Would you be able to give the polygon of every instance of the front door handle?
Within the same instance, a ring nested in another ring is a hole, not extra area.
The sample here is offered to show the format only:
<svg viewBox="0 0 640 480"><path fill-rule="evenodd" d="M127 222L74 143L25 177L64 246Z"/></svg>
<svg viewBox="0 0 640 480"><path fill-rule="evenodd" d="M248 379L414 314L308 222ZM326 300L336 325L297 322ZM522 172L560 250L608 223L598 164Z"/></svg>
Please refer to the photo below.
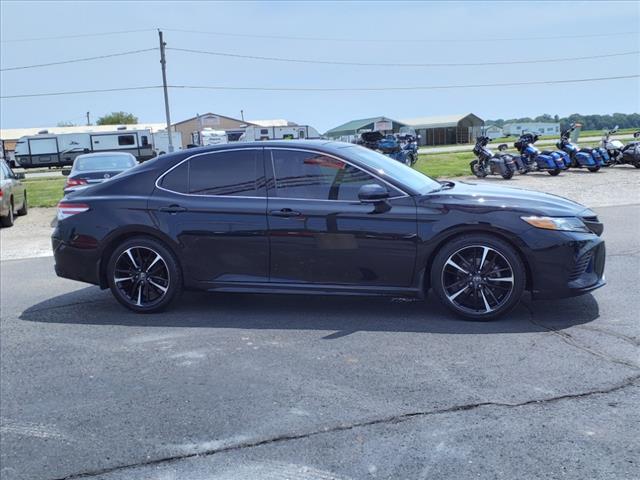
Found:
<svg viewBox="0 0 640 480"><path fill-rule="evenodd" d="M175 214L175 213L184 212L188 209L185 208L175 204L169 206L161 207L160 206L159 211L164 212Z"/></svg>
<svg viewBox="0 0 640 480"><path fill-rule="evenodd" d="M270 215L278 217L283 217L287 218L292 217L297 217L302 215L300 211L295 211L289 208L282 208L284 209L276 210L271 210L269 213Z"/></svg>

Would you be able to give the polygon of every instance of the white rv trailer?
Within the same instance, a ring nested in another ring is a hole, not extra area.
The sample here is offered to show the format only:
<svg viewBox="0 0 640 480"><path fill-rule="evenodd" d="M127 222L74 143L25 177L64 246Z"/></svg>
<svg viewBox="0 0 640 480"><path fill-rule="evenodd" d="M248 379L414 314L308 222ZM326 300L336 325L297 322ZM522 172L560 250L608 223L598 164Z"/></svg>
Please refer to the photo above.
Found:
<svg viewBox="0 0 640 480"><path fill-rule="evenodd" d="M15 153L16 163L25 168L72 165L76 156L85 153L113 151L127 152L132 154L141 162L157 156L153 150L151 130L128 130L120 128L114 131L61 134L50 134L45 130L36 135L22 137L16 142Z"/></svg>
<svg viewBox="0 0 640 480"><path fill-rule="evenodd" d="M229 139L227 133L223 130L217 130L209 128L203 128L202 130L194 132L191 135L192 145L205 146L224 144L228 143Z"/></svg>
<svg viewBox="0 0 640 480"><path fill-rule="evenodd" d="M245 129L245 133L240 137L239 141L243 141L247 142L251 141L272 140L314 139L322 138L319 133L315 128L306 125L300 125L296 126L273 126L269 127L253 126L249 126Z"/></svg>
<svg viewBox="0 0 640 480"><path fill-rule="evenodd" d="M153 144L153 148L157 156L169 153L169 136L165 130L161 131L152 133ZM181 132L175 131L171 132L171 136L173 147L173 151L177 151L182 150L182 136Z"/></svg>

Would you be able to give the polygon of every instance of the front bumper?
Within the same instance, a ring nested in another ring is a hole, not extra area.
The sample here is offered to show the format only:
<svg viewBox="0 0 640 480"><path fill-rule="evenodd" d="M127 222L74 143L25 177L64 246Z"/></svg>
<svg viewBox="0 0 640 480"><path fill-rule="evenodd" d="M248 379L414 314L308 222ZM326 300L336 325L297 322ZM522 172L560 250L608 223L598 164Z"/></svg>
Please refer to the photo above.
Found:
<svg viewBox="0 0 640 480"><path fill-rule="evenodd" d="M604 273L606 257L606 250L604 240L593 234L562 232L546 232L539 229L532 233L537 239L527 256L531 277L531 291L534 299L548 299L569 297L583 295L601 287L606 284ZM548 243L554 241L553 246Z"/></svg>

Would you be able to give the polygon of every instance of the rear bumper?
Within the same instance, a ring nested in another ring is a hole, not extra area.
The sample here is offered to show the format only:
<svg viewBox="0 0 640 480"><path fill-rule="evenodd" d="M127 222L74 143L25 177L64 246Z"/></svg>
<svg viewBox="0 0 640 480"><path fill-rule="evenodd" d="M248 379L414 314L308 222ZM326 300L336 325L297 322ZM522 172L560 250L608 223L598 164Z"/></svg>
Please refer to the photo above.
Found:
<svg viewBox="0 0 640 480"><path fill-rule="evenodd" d="M100 257L97 248L84 248L70 245L57 238L54 230L54 236L52 236L52 244L55 263L54 268L56 273L59 277L100 285L99 277Z"/></svg>

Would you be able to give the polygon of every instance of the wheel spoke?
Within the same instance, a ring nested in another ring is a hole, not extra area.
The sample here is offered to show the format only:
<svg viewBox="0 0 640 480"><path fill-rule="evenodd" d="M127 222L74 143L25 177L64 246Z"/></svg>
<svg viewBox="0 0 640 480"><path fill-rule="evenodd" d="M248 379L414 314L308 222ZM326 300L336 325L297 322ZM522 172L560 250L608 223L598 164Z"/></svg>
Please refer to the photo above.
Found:
<svg viewBox="0 0 640 480"><path fill-rule="evenodd" d="M482 247L483 251L479 267L478 268L479 271L482 271L483 266L488 253L490 249L488 247L484 246Z"/></svg>
<svg viewBox="0 0 640 480"><path fill-rule="evenodd" d="M505 277L495 278L488 277L487 280L487 281L498 282L508 282L513 283L514 281L513 275L509 277Z"/></svg>
<svg viewBox="0 0 640 480"><path fill-rule="evenodd" d="M479 289L480 291L481 296L484 303L485 308L487 313L492 311L492 310L488 302L484 293L483 289Z"/></svg>
<svg viewBox="0 0 640 480"><path fill-rule="evenodd" d="M156 254L156 256L154 260L146 267L145 271L148 272L149 272L152 267L160 260L161 260L161 256L158 254Z"/></svg>
<svg viewBox="0 0 640 480"><path fill-rule="evenodd" d="M142 306L142 301L141 303L142 295L142 283L138 283L138 292L136 305L138 306Z"/></svg>
<svg viewBox="0 0 640 480"><path fill-rule="evenodd" d="M116 283L120 283L120 282L133 280L135 278L132 276L128 276L130 277L126 277L114 278L114 282Z"/></svg>
<svg viewBox="0 0 640 480"><path fill-rule="evenodd" d="M451 302L466 290L468 289L468 285L464 285L466 286L452 295L448 296L448 298Z"/></svg>
<svg viewBox="0 0 640 480"><path fill-rule="evenodd" d="M168 289L168 287L163 286L157 283L151 279L150 280L149 278L148 283L152 285L159 290L164 294Z"/></svg>
<svg viewBox="0 0 640 480"><path fill-rule="evenodd" d="M131 262L136 269L139 268L139 267L131 252L132 249L130 248L126 250L126 253L130 259Z"/></svg>
<svg viewBox="0 0 640 480"><path fill-rule="evenodd" d="M452 266L457 269L466 274L469 274L469 272L460 266L456 263L450 258L447 262L446 264Z"/></svg>

